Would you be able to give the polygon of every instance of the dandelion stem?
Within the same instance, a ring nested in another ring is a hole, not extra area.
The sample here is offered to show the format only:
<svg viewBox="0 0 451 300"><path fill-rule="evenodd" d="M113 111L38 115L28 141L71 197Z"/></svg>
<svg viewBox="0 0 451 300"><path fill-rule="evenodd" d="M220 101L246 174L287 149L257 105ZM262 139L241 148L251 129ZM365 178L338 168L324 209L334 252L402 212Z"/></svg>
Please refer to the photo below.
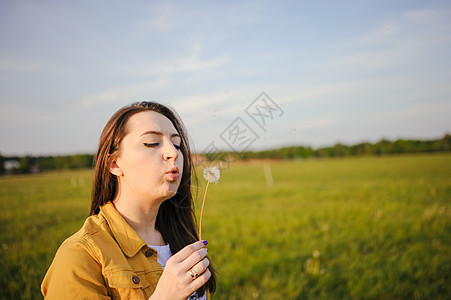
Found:
<svg viewBox="0 0 451 300"><path fill-rule="evenodd" d="M200 218L199 233L199 239L202 240L202 224L204 208L207 194L208 189L210 181L207 181L207 184L203 200L203 204L202 205Z"/></svg>

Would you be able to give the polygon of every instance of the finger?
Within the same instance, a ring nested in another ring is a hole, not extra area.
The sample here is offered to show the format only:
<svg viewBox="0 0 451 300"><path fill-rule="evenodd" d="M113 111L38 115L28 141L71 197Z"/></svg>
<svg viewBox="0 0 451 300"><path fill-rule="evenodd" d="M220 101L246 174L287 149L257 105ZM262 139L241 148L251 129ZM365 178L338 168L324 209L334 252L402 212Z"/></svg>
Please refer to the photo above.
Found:
<svg viewBox="0 0 451 300"><path fill-rule="evenodd" d="M182 262L183 261L194 252L198 250L206 247L206 246L203 241L198 241L196 242L195 242L186 246L178 252L177 253L173 255L173 259L178 262Z"/></svg>
<svg viewBox="0 0 451 300"><path fill-rule="evenodd" d="M197 278L205 272L208 268L210 261L209 262L208 258L205 258L190 269L188 272L190 274L191 278L195 279Z"/></svg>
<svg viewBox="0 0 451 300"><path fill-rule="evenodd" d="M192 270L196 273L200 274L204 273L207 269L210 263L209 259L207 258L205 258L192 267Z"/></svg>
<svg viewBox="0 0 451 300"><path fill-rule="evenodd" d="M202 248L192 253L182 262L181 263L186 270L188 270L190 269L205 258L207 256L208 252L209 251L205 248Z"/></svg>
<svg viewBox="0 0 451 300"><path fill-rule="evenodd" d="M190 286L193 290L196 290L203 286L208 281L211 276L211 273L209 269L208 268L205 272L198 277L194 279L192 279L192 282Z"/></svg>

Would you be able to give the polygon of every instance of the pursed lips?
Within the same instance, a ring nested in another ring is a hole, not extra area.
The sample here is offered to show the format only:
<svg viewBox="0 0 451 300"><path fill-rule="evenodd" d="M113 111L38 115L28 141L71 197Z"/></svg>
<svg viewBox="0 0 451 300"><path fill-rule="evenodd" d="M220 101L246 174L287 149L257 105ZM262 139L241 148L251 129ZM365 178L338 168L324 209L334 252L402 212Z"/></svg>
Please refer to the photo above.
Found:
<svg viewBox="0 0 451 300"><path fill-rule="evenodd" d="M171 181L176 181L179 177L180 176L178 167L174 167L172 168L167 172L165 173L167 174Z"/></svg>

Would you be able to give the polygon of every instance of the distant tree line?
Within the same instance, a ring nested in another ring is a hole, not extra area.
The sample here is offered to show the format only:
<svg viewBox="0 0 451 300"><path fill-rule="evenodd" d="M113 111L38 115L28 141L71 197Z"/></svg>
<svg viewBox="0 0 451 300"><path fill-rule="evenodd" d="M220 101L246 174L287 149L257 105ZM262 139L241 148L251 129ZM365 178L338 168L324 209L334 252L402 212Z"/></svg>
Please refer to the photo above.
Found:
<svg viewBox="0 0 451 300"><path fill-rule="evenodd" d="M224 160L257 159L301 159L313 157L317 158L359 156L371 155L375 156L417 153L448 152L451 151L451 135L447 134L441 138L434 140L411 140L399 139L395 141L391 141L383 139L375 143L365 142L353 145L346 145L338 143L333 146L317 148L315 149L308 146L295 146L259 151L247 151L239 153L228 152L214 153L210 153L206 154L207 160L216 160L221 157Z"/></svg>
<svg viewBox="0 0 451 300"><path fill-rule="evenodd" d="M20 157L18 156L10 156L8 157L0 155L0 174L12 174L37 173L46 170L59 170L68 169L91 168L93 163L93 154L75 154L77 155L53 156L32 156L28 155Z"/></svg>
<svg viewBox="0 0 451 300"><path fill-rule="evenodd" d="M338 143L330 147L324 147L315 149L308 146L300 146L284 147L277 149L258 151L247 151L239 153L225 152L204 154L200 155L204 157L208 160L216 160L227 157L233 160L250 159L287 159L306 158L313 157L317 158L336 157L355 156L374 155L378 156L383 155L392 155L410 153L451 152L451 135L447 134L441 138L434 140L411 140L399 139L395 141L391 141L383 139L375 143L370 143L366 142L353 145L346 145ZM2 156L0 153L0 175L6 174L34 173L46 170L56 170L86 168L91 168L93 163L93 154L81 154L61 156Z"/></svg>

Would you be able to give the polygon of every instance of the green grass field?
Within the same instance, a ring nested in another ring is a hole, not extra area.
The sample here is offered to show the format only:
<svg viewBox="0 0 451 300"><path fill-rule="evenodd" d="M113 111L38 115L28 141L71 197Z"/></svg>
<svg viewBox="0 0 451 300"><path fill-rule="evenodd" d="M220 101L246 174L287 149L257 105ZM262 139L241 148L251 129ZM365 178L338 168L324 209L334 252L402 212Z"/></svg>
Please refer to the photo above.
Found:
<svg viewBox="0 0 451 300"><path fill-rule="evenodd" d="M331 159L269 162L275 185L267 186L264 175L264 163L233 163L229 169L224 170L219 183L210 186L204 218L203 237L209 241L209 253L218 271L218 290L213 299L451 299L451 154ZM67 237L80 228L89 211L90 199L91 170L0 178L0 298L5 299L41 299L39 286L58 246ZM205 183L200 176L196 206L200 209Z"/></svg>

